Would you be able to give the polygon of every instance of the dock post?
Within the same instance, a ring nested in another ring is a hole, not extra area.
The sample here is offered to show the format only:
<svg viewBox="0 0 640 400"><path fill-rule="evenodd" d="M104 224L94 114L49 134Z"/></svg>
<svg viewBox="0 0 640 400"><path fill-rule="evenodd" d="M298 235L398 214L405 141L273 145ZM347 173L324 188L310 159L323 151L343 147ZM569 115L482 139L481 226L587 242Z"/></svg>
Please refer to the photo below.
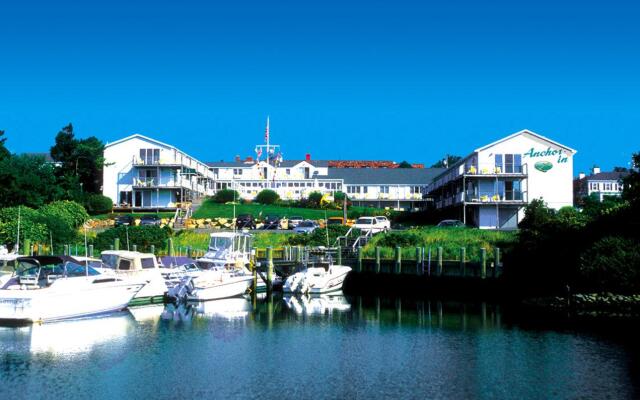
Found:
<svg viewBox="0 0 640 400"><path fill-rule="evenodd" d="M187 256L188 258L192 258L192 250L191 246L187 246L186 251Z"/></svg>
<svg viewBox="0 0 640 400"><path fill-rule="evenodd" d="M437 272L436 270L437 276L442 276L443 272L443 249L442 247L438 247L437 250Z"/></svg>
<svg viewBox="0 0 640 400"><path fill-rule="evenodd" d="M115 238L114 241L114 250L120 250L120 242L119 238Z"/></svg>
<svg viewBox="0 0 640 400"><path fill-rule="evenodd" d="M88 246L88 253L89 257L93 258L94 256L94 244L93 246L92 244Z"/></svg>
<svg viewBox="0 0 640 400"><path fill-rule="evenodd" d="M255 249L252 249L250 257L250 269L252 273L253 277L252 286L252 296L254 301L255 301L257 292L257 287L258 283L257 276L256 255Z"/></svg>
<svg viewBox="0 0 640 400"><path fill-rule="evenodd" d="M501 253L500 248L496 247L495 250L495 260L493 270L493 276L494 278L498 277L498 267L501 266Z"/></svg>
<svg viewBox="0 0 640 400"><path fill-rule="evenodd" d="M133 252L137 252L137 245L135 244L132 245L132 250Z"/></svg>
<svg viewBox="0 0 640 400"><path fill-rule="evenodd" d="M155 245L151 244L153 245L150 245L150 253L151 253L155 255Z"/></svg>
<svg viewBox="0 0 640 400"><path fill-rule="evenodd" d="M296 249L296 263L301 263L302 261L303 255L302 246L300 245L298 245Z"/></svg>
<svg viewBox="0 0 640 400"><path fill-rule="evenodd" d="M114 250L114 245L112 244L109 245L110 249L110 250Z"/></svg>
<svg viewBox="0 0 640 400"><path fill-rule="evenodd" d="M375 273L378 274L380 273L381 269L381 248L378 246L376 246L375 249Z"/></svg>
<svg viewBox="0 0 640 400"><path fill-rule="evenodd" d="M398 275L402 273L402 266L401 251L401 247L396 245L395 250L395 271Z"/></svg>
<svg viewBox="0 0 640 400"><path fill-rule="evenodd" d="M487 252L486 248L481 248L481 278L484 279L486 278L487 257Z"/></svg>
<svg viewBox="0 0 640 400"><path fill-rule="evenodd" d="M460 273L462 277L465 277L466 275L466 249L465 247L461 247L460 250Z"/></svg>
<svg viewBox="0 0 640 400"><path fill-rule="evenodd" d="M65 244L63 248L63 255L69 255L69 246ZM25 243L26 245L26 240Z"/></svg>
<svg viewBox="0 0 640 400"><path fill-rule="evenodd" d="M174 256L173 239L171 238L168 239L167 248L168 246L167 252L168 256L172 257Z"/></svg>
<svg viewBox="0 0 640 400"><path fill-rule="evenodd" d="M342 265L342 251L341 246L337 246L337 265Z"/></svg>
<svg viewBox="0 0 640 400"><path fill-rule="evenodd" d="M273 276L273 271L274 267L273 260L273 250L272 246L268 246L267 249L267 290L270 294L272 290Z"/></svg>
<svg viewBox="0 0 640 400"><path fill-rule="evenodd" d="M422 255L422 248L420 247L416 247L415 251L416 253L416 275L421 275Z"/></svg>
<svg viewBox="0 0 640 400"><path fill-rule="evenodd" d="M358 272L362 272L363 270L363 251L362 247L358 247L358 252L357 256L358 262Z"/></svg>
<svg viewBox="0 0 640 400"><path fill-rule="evenodd" d="M25 239L24 242L24 250L23 248L24 255L28 255L26 256L32 255L30 254L31 248L31 240L29 239Z"/></svg>

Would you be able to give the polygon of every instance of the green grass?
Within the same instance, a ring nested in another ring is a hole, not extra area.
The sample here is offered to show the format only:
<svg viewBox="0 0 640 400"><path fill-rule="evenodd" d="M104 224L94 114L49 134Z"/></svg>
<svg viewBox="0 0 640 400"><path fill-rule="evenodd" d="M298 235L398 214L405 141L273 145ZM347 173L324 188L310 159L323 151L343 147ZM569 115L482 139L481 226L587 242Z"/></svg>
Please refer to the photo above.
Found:
<svg viewBox="0 0 640 400"><path fill-rule="evenodd" d="M175 248L183 248L190 247L199 250L206 250L208 246L210 234L184 230L176 235L173 239ZM253 239L253 247L264 248L271 246L275 248L285 246L288 238L292 235L296 235L293 233L284 233L258 232L256 233L252 233Z"/></svg>
<svg viewBox="0 0 640 400"><path fill-rule="evenodd" d="M254 217L270 215L275 215L279 217L283 217L300 216L304 219L311 219L316 220L325 218L325 210L293 207L289 207L285 205L265 205L254 203L236 205L236 215L245 214L252 214ZM233 218L233 204L222 204L207 200L196 210L193 216L195 218ZM350 207L348 213L349 218L361 215L379 215L384 214L387 210L373 208L361 207ZM326 210L326 217L338 216L342 216L342 210Z"/></svg>
<svg viewBox="0 0 640 400"><path fill-rule="evenodd" d="M437 247L443 247L443 260L458 260L460 256L460 247L466 247L466 260L476 262L480 260L481 248L486 248L489 259L493 258L495 248L499 247L504 250L517 240L517 233L513 232L486 230L471 228L447 228L425 227L404 231L375 235L371 241L364 247L364 256L368 258L375 258L375 246L381 246L381 258L394 258L394 246L398 244L404 245L401 256L405 259L415 259L415 247L425 247L427 252L430 247L432 251L432 260L436 257Z"/></svg>
<svg viewBox="0 0 640 400"><path fill-rule="evenodd" d="M116 218L114 217L124 215L129 215L135 218L139 218L145 216L153 215L162 218L171 218L174 216L174 212L138 212L136 213L115 213L101 214L90 216L91 219L103 220Z"/></svg>

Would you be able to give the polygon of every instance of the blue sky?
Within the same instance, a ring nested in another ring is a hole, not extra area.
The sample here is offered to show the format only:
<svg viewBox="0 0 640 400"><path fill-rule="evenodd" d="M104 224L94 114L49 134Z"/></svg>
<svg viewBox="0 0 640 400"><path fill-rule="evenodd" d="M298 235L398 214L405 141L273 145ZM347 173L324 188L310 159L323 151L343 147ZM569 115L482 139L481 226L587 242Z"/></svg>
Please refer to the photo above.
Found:
<svg viewBox="0 0 640 400"><path fill-rule="evenodd" d="M440 2L366 1L281 2L125 1L78 4L65 0L54 2L3 2L0 6L0 129L6 130L8 148L16 152L48 150L58 129L72 121L79 137L94 135L107 142L139 132L176 145L203 161L230 160L235 154L252 155L254 145L262 141L266 115L270 115L273 141L283 146L284 158L302 158L307 152L317 159L386 159L431 164L447 153L465 155L475 148L526 127L576 149L575 174L596 163L605 169L628 163L631 152L640 150L640 5L636 2L513 2L444 1Z"/></svg>

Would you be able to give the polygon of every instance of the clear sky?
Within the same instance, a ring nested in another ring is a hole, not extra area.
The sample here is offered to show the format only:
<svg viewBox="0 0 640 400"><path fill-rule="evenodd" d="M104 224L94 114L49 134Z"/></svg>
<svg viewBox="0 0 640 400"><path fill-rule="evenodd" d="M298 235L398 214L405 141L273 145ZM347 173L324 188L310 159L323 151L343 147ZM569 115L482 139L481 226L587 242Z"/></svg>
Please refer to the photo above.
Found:
<svg viewBox="0 0 640 400"><path fill-rule="evenodd" d="M397 1L162 1L133 1L83 2L63 0L42 2L5 0L0 6L0 129L6 130L7 145L13 152L47 151L58 129L72 121L79 137L94 135L107 142L138 132L173 144L203 161L231 160L235 154L252 155L254 145L262 141L266 116L270 114L272 141L282 145L285 159L302 158L307 151L316 159L386 159L431 164L447 153L465 155L474 149L525 127L576 149L575 174L596 163L606 169L628 163L632 151L640 151L640 2L614 1Z"/></svg>

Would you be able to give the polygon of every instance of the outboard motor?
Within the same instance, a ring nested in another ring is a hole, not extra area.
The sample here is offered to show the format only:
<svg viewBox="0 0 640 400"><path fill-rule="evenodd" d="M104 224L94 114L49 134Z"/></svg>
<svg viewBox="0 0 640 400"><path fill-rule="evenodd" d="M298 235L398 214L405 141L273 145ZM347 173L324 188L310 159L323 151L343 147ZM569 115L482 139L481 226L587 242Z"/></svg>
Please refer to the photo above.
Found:
<svg viewBox="0 0 640 400"><path fill-rule="evenodd" d="M192 294L194 288L193 277L189 276L183 276L179 283L169 289L167 293L167 297L170 302L176 304L183 303L187 301L188 295Z"/></svg>

